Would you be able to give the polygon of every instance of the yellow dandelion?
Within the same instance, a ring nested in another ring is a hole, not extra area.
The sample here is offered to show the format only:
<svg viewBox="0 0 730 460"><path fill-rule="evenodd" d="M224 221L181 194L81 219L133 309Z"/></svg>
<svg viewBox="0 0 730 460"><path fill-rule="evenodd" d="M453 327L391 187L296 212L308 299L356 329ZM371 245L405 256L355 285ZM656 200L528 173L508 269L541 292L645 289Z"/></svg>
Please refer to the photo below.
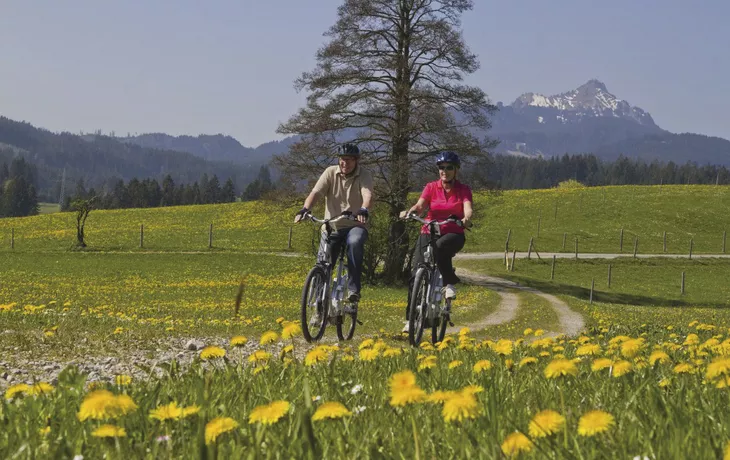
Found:
<svg viewBox="0 0 730 460"><path fill-rule="evenodd" d="M565 348L562 346L554 346L552 350L555 353L560 353L564 352Z"/></svg>
<svg viewBox="0 0 730 460"><path fill-rule="evenodd" d="M285 320L285 318L283 317L279 317L275 320L277 324L280 324L284 322Z"/></svg>
<svg viewBox="0 0 730 460"><path fill-rule="evenodd" d="M435 367L437 362L437 357L432 355L421 360L421 361L418 366L418 371L430 369Z"/></svg>
<svg viewBox="0 0 730 460"><path fill-rule="evenodd" d="M80 421L91 419L101 420L109 418L115 418L126 414L135 410L137 406L129 396L124 394L117 396L107 390L96 390L87 395L81 405L77 416Z"/></svg>
<svg viewBox="0 0 730 460"><path fill-rule="evenodd" d="M459 367L463 365L463 361L457 360L452 360L448 365L448 369L450 370Z"/></svg>
<svg viewBox="0 0 730 460"><path fill-rule="evenodd" d="M512 354L513 350L513 344L511 340L505 339L501 339L494 345L493 350L498 354L506 356Z"/></svg>
<svg viewBox="0 0 730 460"><path fill-rule="evenodd" d="M730 441L728 441L724 450L724 454L723 459L726 460L730 460Z"/></svg>
<svg viewBox="0 0 730 460"><path fill-rule="evenodd" d="M393 348L389 347L383 351L383 357L387 358L390 357L400 356L401 355L403 350L400 348Z"/></svg>
<svg viewBox="0 0 730 460"><path fill-rule="evenodd" d="M671 381L667 378L664 378L658 383L659 387L664 388L670 385Z"/></svg>
<svg viewBox="0 0 730 460"><path fill-rule="evenodd" d="M509 457L516 456L522 452L526 453L531 451L533 447L532 442L523 433L515 432L507 436L501 445L501 449L504 454Z"/></svg>
<svg viewBox="0 0 730 460"><path fill-rule="evenodd" d="M301 333L301 328L298 324L294 323L288 323L283 329L281 335L282 339L290 339L297 336Z"/></svg>
<svg viewBox="0 0 730 460"><path fill-rule="evenodd" d="M611 359L605 358L601 358L594 360L591 366L591 369L593 372L597 372L604 369L609 368L613 365L613 361Z"/></svg>
<svg viewBox="0 0 730 460"><path fill-rule="evenodd" d="M116 376L115 377L115 381L116 385L123 386L129 385L132 381L132 377L127 375L118 375Z"/></svg>
<svg viewBox="0 0 730 460"><path fill-rule="evenodd" d="M260 341L260 345L264 345L272 343L278 340L278 336L279 337L277 333L273 331L267 331L261 336Z"/></svg>
<svg viewBox="0 0 730 460"><path fill-rule="evenodd" d="M532 328L527 328L523 331L523 335L526 336L530 335L534 332Z"/></svg>
<svg viewBox="0 0 730 460"><path fill-rule="evenodd" d="M106 424L100 426L90 434L93 436L96 437L126 437L126 432L124 428L113 425Z"/></svg>
<svg viewBox="0 0 730 460"><path fill-rule="evenodd" d="M7 389L5 393L5 399L10 400L19 395L23 395L29 392L31 388L30 386L24 383L20 383L12 386Z"/></svg>
<svg viewBox="0 0 730 460"><path fill-rule="evenodd" d="M371 361L375 360L379 356L379 352L377 349L371 348L368 348L360 350L359 355L359 359L362 361Z"/></svg>
<svg viewBox="0 0 730 460"><path fill-rule="evenodd" d="M359 350L366 349L364 348L369 348L373 346L375 342L373 339L365 339L359 346Z"/></svg>
<svg viewBox="0 0 730 460"><path fill-rule="evenodd" d="M50 426L46 426L46 427L39 429L39 433L41 436L45 436L49 434L51 430L51 428Z"/></svg>
<svg viewBox="0 0 730 460"><path fill-rule="evenodd" d="M577 368L573 362L565 359L557 359L550 362L546 367L544 371L545 378L555 378L563 376L572 375L576 375L578 371Z"/></svg>
<svg viewBox="0 0 730 460"><path fill-rule="evenodd" d="M692 334L688 334L683 344L684 346L688 346L695 345L699 344L699 338L696 334L690 333Z"/></svg>
<svg viewBox="0 0 730 460"><path fill-rule="evenodd" d="M586 413L579 419L578 430L578 434L582 436L593 436L606 431L611 427L615 425L614 417L609 413L599 410L594 410Z"/></svg>
<svg viewBox="0 0 730 460"><path fill-rule="evenodd" d="M206 360L218 358L223 358L226 353L224 349L220 347L216 346L208 346L203 348L200 353L200 357L202 360Z"/></svg>
<svg viewBox="0 0 730 460"><path fill-rule="evenodd" d="M454 391L447 391L437 390L428 395L426 399L427 402L435 403L439 404L445 401L457 393Z"/></svg>
<svg viewBox="0 0 730 460"><path fill-rule="evenodd" d="M481 360L477 362L476 362L473 367L473 372L477 374L487 371L492 368L492 364L490 361L486 360Z"/></svg>
<svg viewBox="0 0 730 460"><path fill-rule="evenodd" d="M537 337L544 335L544 330L542 329L538 329L534 331L534 336Z"/></svg>
<svg viewBox="0 0 730 460"><path fill-rule="evenodd" d="M265 351L261 350L257 350L248 357L248 361L252 363L264 362L270 359L271 358L271 354Z"/></svg>
<svg viewBox="0 0 730 460"><path fill-rule="evenodd" d="M670 358L669 356L666 352L659 350L652 352L649 358L649 362L652 366L657 362L661 363L661 364L670 362Z"/></svg>
<svg viewBox="0 0 730 460"><path fill-rule="evenodd" d="M27 392L28 395L37 396L50 393L54 390L53 386L46 382L38 382L30 387Z"/></svg>
<svg viewBox="0 0 730 460"><path fill-rule="evenodd" d="M347 409L344 405L338 402L326 402L319 406L312 417L312 421L321 421L327 419L337 419L341 418L345 416L351 416L352 412Z"/></svg>
<svg viewBox="0 0 730 460"><path fill-rule="evenodd" d="M305 361L304 362L306 366L312 366L320 362L325 361L328 357L328 353L326 349L321 346L319 346L309 351L305 357Z"/></svg>
<svg viewBox="0 0 730 460"><path fill-rule="evenodd" d="M468 392L460 391L445 400L442 410L442 415L445 422L459 421L476 418L480 413L477 400L473 392Z"/></svg>
<svg viewBox="0 0 730 460"><path fill-rule="evenodd" d="M196 414L200 411L200 407L196 405L192 405L192 406L183 407L181 417L183 418Z"/></svg>
<svg viewBox="0 0 730 460"><path fill-rule="evenodd" d="M427 395L423 390L416 385L413 386L399 389L392 389L390 393L391 398L390 403L392 406L399 407L414 403L419 403L425 401Z"/></svg>
<svg viewBox="0 0 730 460"><path fill-rule="evenodd" d="M642 338L638 338L636 339L632 339L625 341L621 344L621 354L626 358L632 358L636 356L643 348L645 344L645 340Z"/></svg>
<svg viewBox="0 0 730 460"><path fill-rule="evenodd" d="M247 337L240 335L238 336L234 336L230 341L230 345L234 347L241 347L245 345L248 341Z"/></svg>
<svg viewBox="0 0 730 460"><path fill-rule="evenodd" d="M389 384L391 390L399 390L403 389L410 388L416 385L416 378L412 371L406 370L392 375Z"/></svg>
<svg viewBox="0 0 730 460"><path fill-rule="evenodd" d="M543 410L535 415L529 424L529 435L534 438L546 437L554 434L562 430L565 425L565 418L557 412L552 410Z"/></svg>
<svg viewBox="0 0 730 460"><path fill-rule="evenodd" d="M621 360L613 363L612 377L620 377L628 373L632 370L632 366L631 362L625 360Z"/></svg>
<svg viewBox="0 0 730 460"><path fill-rule="evenodd" d="M149 418L161 421L172 420L177 419L181 417L183 412L182 408L178 407L177 402L171 402L169 404L157 407L157 408L150 411Z"/></svg>
<svg viewBox="0 0 730 460"><path fill-rule="evenodd" d="M427 351L431 351L435 349L433 345L430 342L424 341L418 346L422 349Z"/></svg>
<svg viewBox="0 0 730 460"><path fill-rule="evenodd" d="M706 379L713 379L722 375L730 375L730 358L718 358L708 365L706 373Z"/></svg>
<svg viewBox="0 0 730 460"><path fill-rule="evenodd" d="M483 387L479 385L472 384L465 387L461 390L461 391L465 393L476 394L484 391Z"/></svg>
<svg viewBox="0 0 730 460"><path fill-rule="evenodd" d="M259 406L253 409L249 416L249 424L257 423L261 423L265 425L271 425L275 423L288 413L290 408L290 403L283 400L278 400L266 405Z"/></svg>
<svg viewBox="0 0 730 460"><path fill-rule="evenodd" d="M686 373L693 373L694 371L694 367L692 364L688 363L679 363L673 368L673 372L677 374Z"/></svg>
<svg viewBox="0 0 730 460"><path fill-rule="evenodd" d="M524 358L520 361L519 366L521 368L527 365L531 364L535 364L537 363L537 359L534 357L527 357L525 358Z"/></svg>
<svg viewBox="0 0 730 460"><path fill-rule="evenodd" d="M233 430L239 426L238 422L229 417L216 417L207 423L205 429L205 442L207 446L215 442L220 435Z"/></svg>
<svg viewBox="0 0 730 460"><path fill-rule="evenodd" d="M283 347L280 353L280 357L282 357L285 355L292 353L294 349L294 346L292 345L288 345L284 347Z"/></svg>
<svg viewBox="0 0 730 460"><path fill-rule="evenodd" d="M505 366L506 369L510 371L511 371L514 365L514 360L510 359L506 359L504 362Z"/></svg>
<svg viewBox="0 0 730 460"><path fill-rule="evenodd" d="M587 344L581 346L577 348L576 353L577 356L584 356L588 355L592 356L593 355L600 354L601 350L600 345L596 344Z"/></svg>

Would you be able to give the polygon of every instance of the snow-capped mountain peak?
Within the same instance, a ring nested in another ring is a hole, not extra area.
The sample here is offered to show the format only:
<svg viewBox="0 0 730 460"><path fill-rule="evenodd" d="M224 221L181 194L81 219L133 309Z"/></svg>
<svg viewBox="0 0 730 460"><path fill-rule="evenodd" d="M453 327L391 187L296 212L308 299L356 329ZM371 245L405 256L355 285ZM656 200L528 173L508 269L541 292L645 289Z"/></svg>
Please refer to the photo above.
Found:
<svg viewBox="0 0 730 460"><path fill-rule="evenodd" d="M596 79L592 79L572 91L550 96L530 92L522 95L513 102L512 106L515 111L522 112L530 108L540 108L557 110L563 112L563 123L570 119L589 117L615 117L629 119L645 125L655 125L650 115L638 107L631 106L627 101L618 98L608 91L604 83ZM556 119L557 115L550 118Z"/></svg>

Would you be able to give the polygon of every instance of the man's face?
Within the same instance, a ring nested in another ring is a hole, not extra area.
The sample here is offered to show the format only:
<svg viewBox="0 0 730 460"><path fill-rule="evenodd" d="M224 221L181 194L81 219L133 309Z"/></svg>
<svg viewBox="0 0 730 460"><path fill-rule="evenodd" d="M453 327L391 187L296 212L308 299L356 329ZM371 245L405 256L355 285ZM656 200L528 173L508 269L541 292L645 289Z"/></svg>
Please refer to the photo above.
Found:
<svg viewBox="0 0 730 460"><path fill-rule="evenodd" d="M357 164L357 157L348 155L339 157L339 166L342 173L346 175L352 172L355 168Z"/></svg>

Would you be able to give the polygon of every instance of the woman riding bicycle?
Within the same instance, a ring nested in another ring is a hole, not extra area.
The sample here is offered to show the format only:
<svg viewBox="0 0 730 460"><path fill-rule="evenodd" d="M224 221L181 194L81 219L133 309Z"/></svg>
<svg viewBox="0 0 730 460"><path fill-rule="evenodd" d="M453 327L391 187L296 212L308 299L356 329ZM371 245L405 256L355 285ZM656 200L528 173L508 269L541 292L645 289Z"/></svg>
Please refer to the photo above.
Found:
<svg viewBox="0 0 730 460"><path fill-rule="evenodd" d="M472 193L470 188L456 179L460 165L460 159L456 153L448 151L440 153L435 160L439 170L439 179L426 185L417 203L408 210L401 213L401 219L414 211L420 215L423 211L424 207L428 206L428 213L425 220L435 220L442 221L453 215L463 222L464 228L453 222L446 223L440 226L441 235L436 243L436 249L435 258L445 286L444 292L446 299L454 299L456 295L455 285L460 281L453 269L452 259L463 247L465 243L464 227L471 225L472 211ZM423 260L423 253L430 239L428 226L424 225L421 230L415 250L412 266L413 270L410 281L411 286L414 280L415 271ZM408 332L408 305L406 311L406 322L403 332Z"/></svg>

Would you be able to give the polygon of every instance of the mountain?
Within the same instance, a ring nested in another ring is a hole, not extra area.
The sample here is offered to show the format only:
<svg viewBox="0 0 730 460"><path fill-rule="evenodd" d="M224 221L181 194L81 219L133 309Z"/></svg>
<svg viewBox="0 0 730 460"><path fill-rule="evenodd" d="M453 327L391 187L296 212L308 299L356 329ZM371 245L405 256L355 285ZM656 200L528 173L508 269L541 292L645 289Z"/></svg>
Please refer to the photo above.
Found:
<svg viewBox="0 0 730 460"><path fill-rule="evenodd" d="M267 163L274 154L287 152L289 146L294 142L294 138L290 137L280 141L273 141L262 144L255 148L246 147L233 137L221 134L190 136L173 136L162 133L151 133L131 137L117 138L122 142L149 148L172 150L187 152L204 159L214 161L225 161L237 164L257 167Z"/></svg>
<svg viewBox="0 0 730 460"><path fill-rule="evenodd" d="M548 156L562 155L566 153L594 153L601 158L613 159L621 155L648 160L707 163L730 165L730 141L720 138L687 133L675 134L658 127L649 113L610 93L603 82L593 79L573 90L555 95L547 96L530 92L521 95L509 105L497 103L498 110L492 118L493 127L487 134L500 140L497 151L501 153Z"/></svg>
<svg viewBox="0 0 730 460"><path fill-rule="evenodd" d="M22 155L38 168L38 192L41 199L54 199L58 197L60 180L65 169L66 176L66 190L70 190L78 179L83 179L87 187L101 188L110 186L115 179L129 180L133 178L156 178L160 182L168 173L178 183L191 183L200 179L202 174L217 175L221 184L231 177L240 190L255 178L259 170L227 161L214 161L201 158L190 153L160 148L152 148L121 142L116 138L97 135L78 136L67 132L57 133L35 127L29 123L16 121L0 116L0 163L9 162L14 156Z"/></svg>

